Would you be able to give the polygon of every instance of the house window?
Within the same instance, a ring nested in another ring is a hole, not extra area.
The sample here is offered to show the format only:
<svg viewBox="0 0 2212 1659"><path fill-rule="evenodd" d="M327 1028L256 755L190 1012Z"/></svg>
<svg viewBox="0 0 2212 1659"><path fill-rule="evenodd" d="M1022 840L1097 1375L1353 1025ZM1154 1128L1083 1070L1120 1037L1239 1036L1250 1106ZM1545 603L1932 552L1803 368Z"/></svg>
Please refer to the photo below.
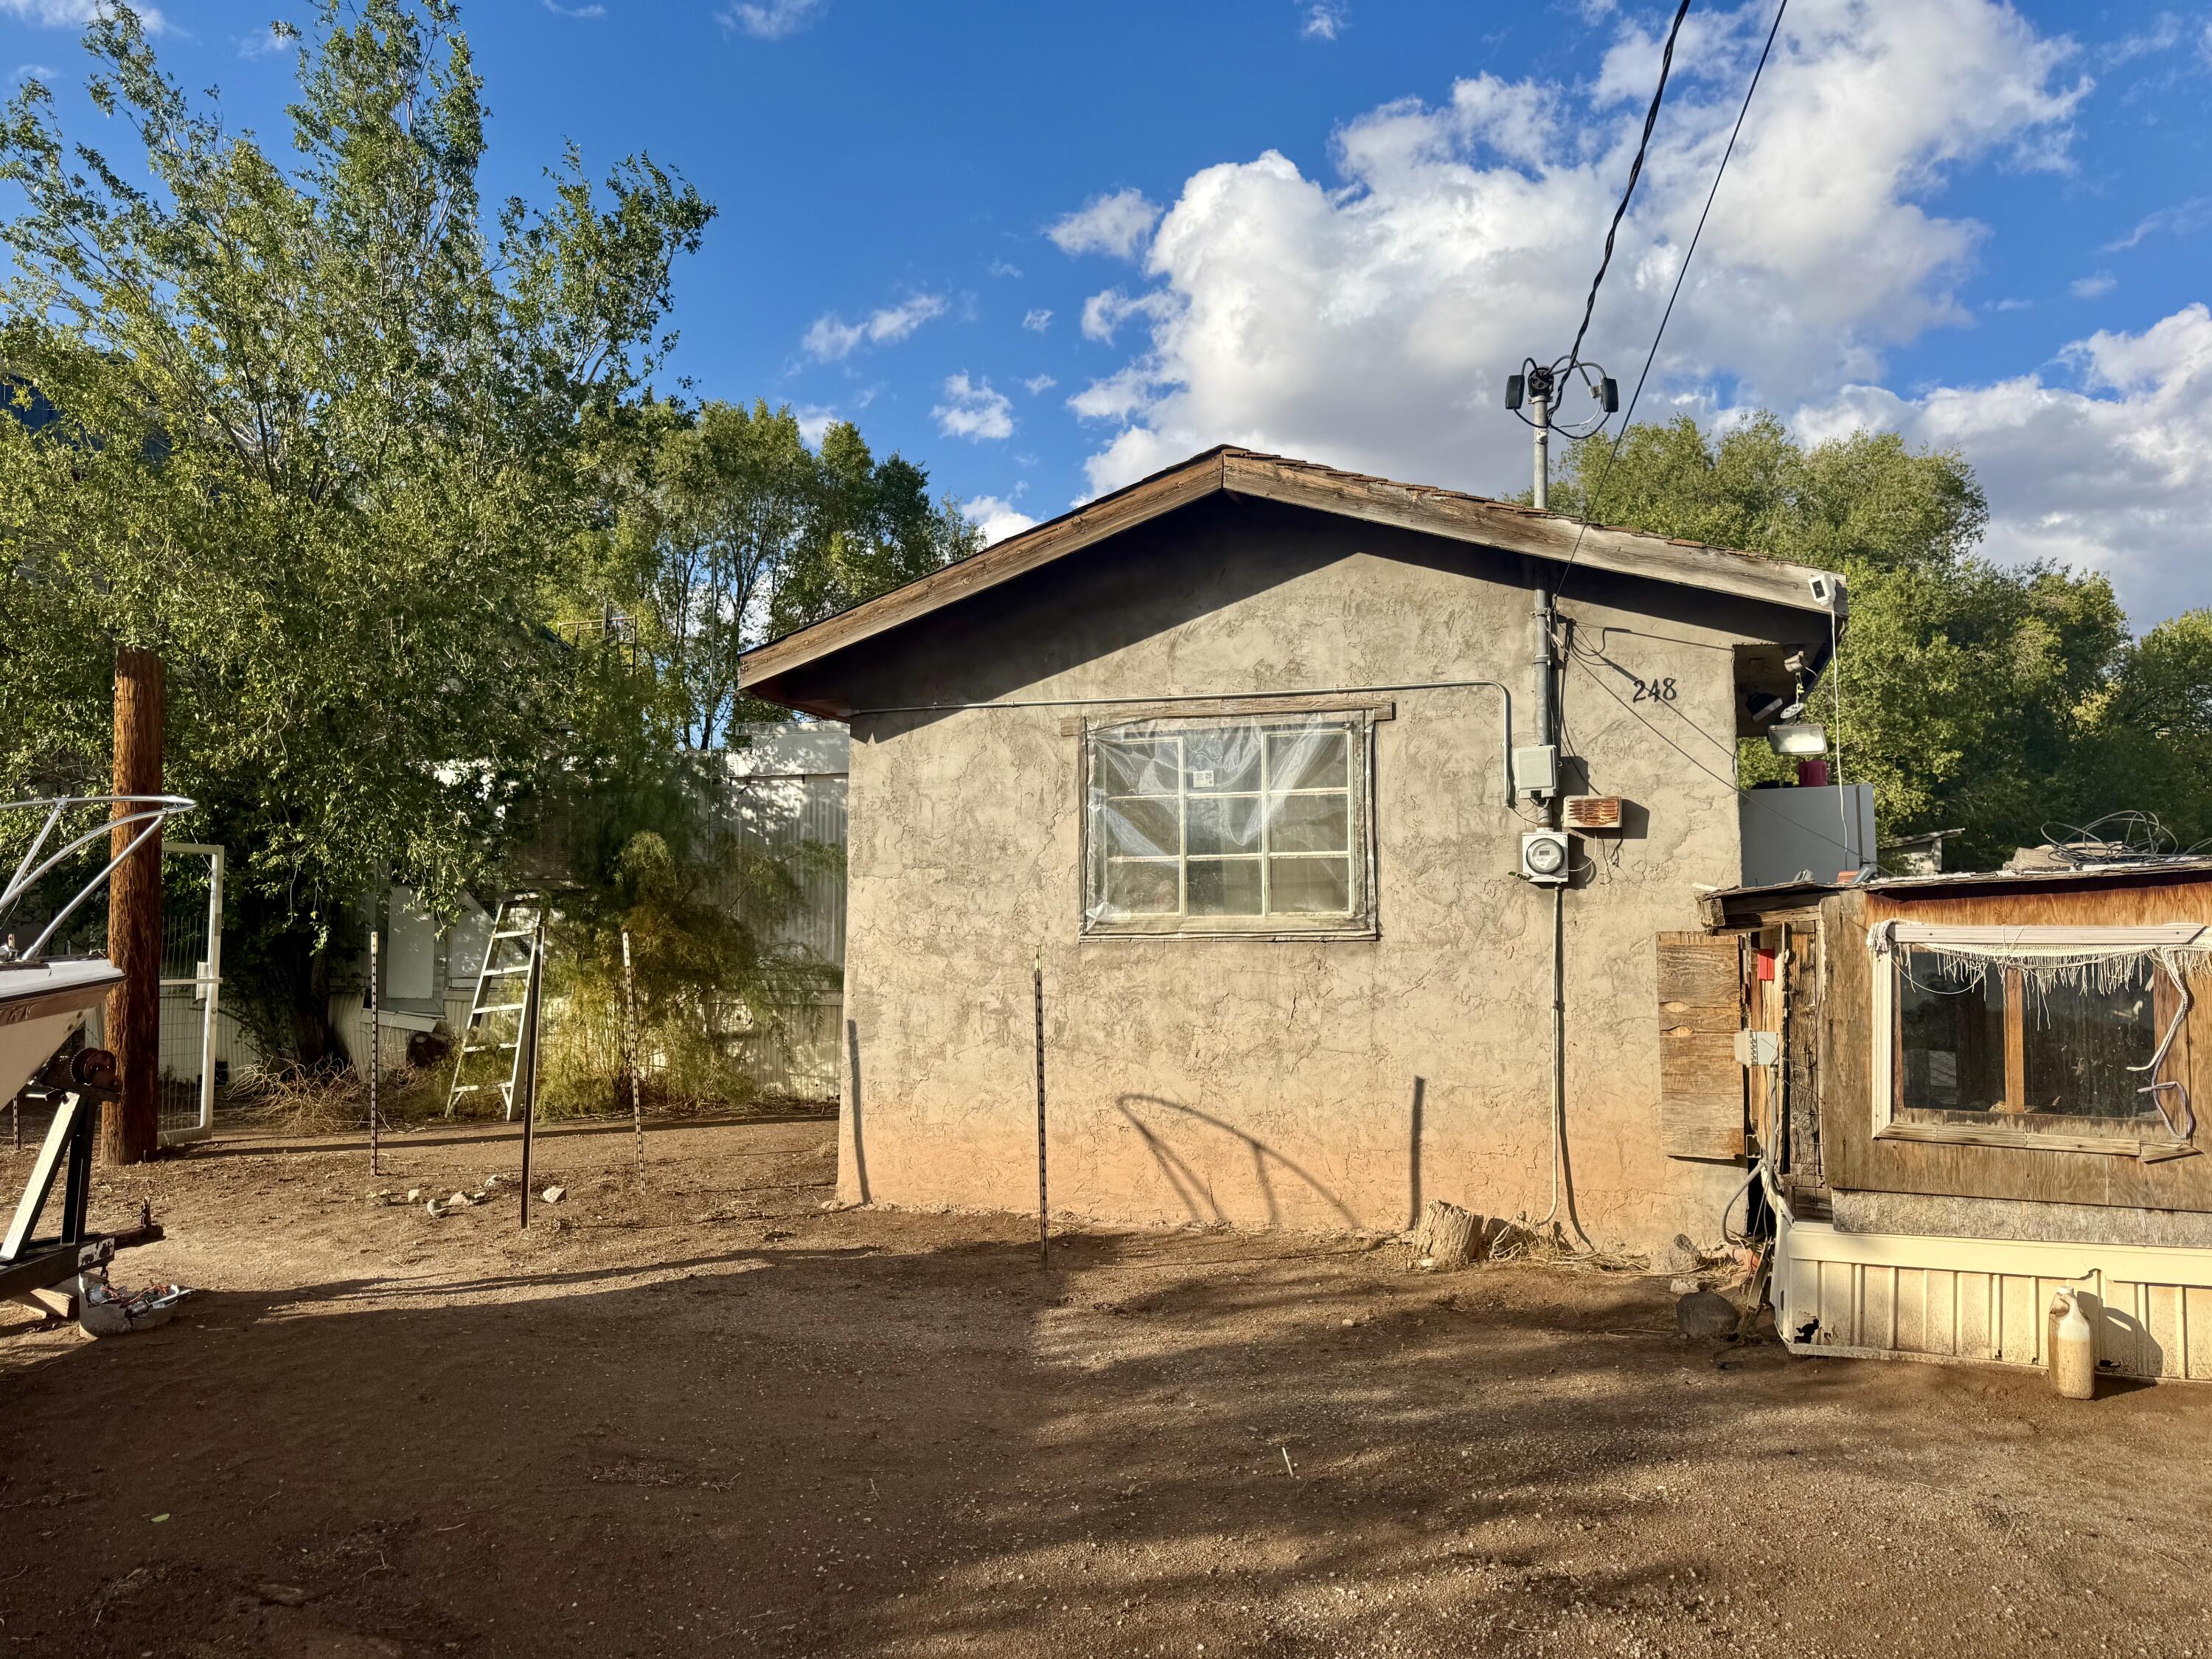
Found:
<svg viewBox="0 0 2212 1659"><path fill-rule="evenodd" d="M2170 928L1957 927L1892 923L1875 929L1875 1131L1881 1137L2136 1153L2145 1147L2189 1141L2195 1126L2187 1092L2189 971L2198 959L2193 923Z"/></svg>
<svg viewBox="0 0 2212 1659"><path fill-rule="evenodd" d="M1149 720L1091 730L1085 734L1085 932L1091 933L1288 933L1366 937L1374 932L1370 715L1353 714L1201 720Z"/></svg>

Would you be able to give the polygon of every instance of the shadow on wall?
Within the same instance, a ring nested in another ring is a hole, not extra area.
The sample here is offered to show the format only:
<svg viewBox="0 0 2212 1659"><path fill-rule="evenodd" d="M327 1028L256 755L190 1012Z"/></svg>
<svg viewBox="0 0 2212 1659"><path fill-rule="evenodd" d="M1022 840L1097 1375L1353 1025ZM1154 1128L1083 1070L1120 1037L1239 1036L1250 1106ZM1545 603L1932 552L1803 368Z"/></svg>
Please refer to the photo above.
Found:
<svg viewBox="0 0 2212 1659"><path fill-rule="evenodd" d="M1193 1221L1230 1224L1234 1219L1215 1197L1212 1184L1170 1141L1170 1135L1178 1131L1191 1138L1192 1156L1200 1156L1195 1142L1207 1138L1207 1131L1228 1139L1249 1156L1268 1226L1281 1225L1282 1218L1275 1185L1277 1170L1289 1176L1334 1209L1347 1228L1358 1229L1361 1221L1337 1194L1300 1165L1244 1131L1195 1108L1149 1095L1125 1094L1116 1097L1115 1107L1137 1133Z"/></svg>
<svg viewBox="0 0 2212 1659"><path fill-rule="evenodd" d="M860 1203L866 1204L872 1201L866 1170L864 1134L862 1075L856 1022L849 1019L845 1022L849 1067L849 1089L847 1116L849 1126L851 1155Z"/></svg>

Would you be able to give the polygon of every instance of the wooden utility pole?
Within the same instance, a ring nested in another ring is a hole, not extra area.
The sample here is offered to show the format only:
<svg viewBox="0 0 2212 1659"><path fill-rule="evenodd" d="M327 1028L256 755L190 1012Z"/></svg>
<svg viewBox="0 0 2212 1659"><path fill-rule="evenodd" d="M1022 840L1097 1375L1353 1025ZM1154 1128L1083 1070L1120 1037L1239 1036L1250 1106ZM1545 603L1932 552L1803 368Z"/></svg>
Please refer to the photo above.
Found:
<svg viewBox="0 0 2212 1659"><path fill-rule="evenodd" d="M105 1042L118 1060L120 1100L103 1103L98 1153L104 1163L128 1164L147 1160L157 1151L159 1130L159 1012L161 940L161 834L158 823L134 853L113 871L110 882L108 957L125 975L107 998ZM119 795L155 795L162 793L165 688L162 664L153 653L135 647L118 651L114 673L114 793ZM112 852L122 854L141 826L119 823L112 833ZM118 803L113 815L121 819L131 810Z"/></svg>

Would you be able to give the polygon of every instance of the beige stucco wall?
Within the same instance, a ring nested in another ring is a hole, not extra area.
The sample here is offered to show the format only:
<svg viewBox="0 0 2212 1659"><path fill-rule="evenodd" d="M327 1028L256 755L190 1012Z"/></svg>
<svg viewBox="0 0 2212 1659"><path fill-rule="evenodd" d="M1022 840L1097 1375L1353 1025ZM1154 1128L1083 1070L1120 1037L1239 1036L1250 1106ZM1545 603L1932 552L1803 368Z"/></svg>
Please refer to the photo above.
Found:
<svg viewBox="0 0 2212 1659"><path fill-rule="evenodd" d="M1351 942L1080 938L1079 738L1061 734L1065 708L856 716L854 725L841 1194L849 1200L1036 1210L1036 1182L1030 967L1044 965L1053 1210L1134 1221L1395 1229L1434 1196L1494 1216L1541 1215L1551 1200L1548 1059L1552 897L1514 876L1523 822L1504 799L1494 691L1404 692L1376 733L1380 939ZM1524 733L1532 636L1520 564L1500 556L1282 508L1198 507L876 646L861 704L1239 692L1493 677L1512 684ZM1658 1152L1653 933L1697 926L1694 884L1729 884L1736 873L1732 644L1784 625L1772 611L1577 573L1563 602L1585 644L1680 693L1643 721L1578 667L1565 678L1566 727L1594 791L1630 798L1642 833L1583 842L1596 869L1567 896L1569 1146L1579 1215L1601 1243L1650 1248L1680 1231L1711 1239L1737 1170L1668 1160Z"/></svg>

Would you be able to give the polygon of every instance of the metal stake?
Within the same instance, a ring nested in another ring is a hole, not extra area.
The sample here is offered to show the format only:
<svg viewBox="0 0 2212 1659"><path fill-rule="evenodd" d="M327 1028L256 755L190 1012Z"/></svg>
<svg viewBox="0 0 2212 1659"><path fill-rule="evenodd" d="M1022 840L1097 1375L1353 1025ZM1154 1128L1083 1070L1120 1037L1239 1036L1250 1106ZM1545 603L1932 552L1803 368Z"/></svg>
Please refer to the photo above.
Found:
<svg viewBox="0 0 2212 1659"><path fill-rule="evenodd" d="M1047 1176L1045 1038L1043 985L1040 955L1034 971L1033 988L1037 1116L1037 1163L1039 1203L1040 1265L1049 1267L1049 1239Z"/></svg>
<svg viewBox="0 0 2212 1659"><path fill-rule="evenodd" d="M527 1074L524 1101L520 1226L527 1231L532 1190L535 1106L538 1081L538 1034L544 954L544 919L542 908L538 911L533 926L532 960L526 980L523 1030L519 1033L520 1055Z"/></svg>
<svg viewBox="0 0 2212 1659"><path fill-rule="evenodd" d="M630 935L625 927L621 933L624 1005L623 1071L627 1082L633 1114L636 1162L635 1178L639 1204L642 1205L645 1189L646 1167L642 1120L641 1081L637 1066L637 1042L635 994Z"/></svg>
<svg viewBox="0 0 2212 1659"><path fill-rule="evenodd" d="M373 924L368 945L369 965L368 997L370 1033L368 1073L368 1133L372 1176L380 1175L379 1085L380 1070L380 930Z"/></svg>

